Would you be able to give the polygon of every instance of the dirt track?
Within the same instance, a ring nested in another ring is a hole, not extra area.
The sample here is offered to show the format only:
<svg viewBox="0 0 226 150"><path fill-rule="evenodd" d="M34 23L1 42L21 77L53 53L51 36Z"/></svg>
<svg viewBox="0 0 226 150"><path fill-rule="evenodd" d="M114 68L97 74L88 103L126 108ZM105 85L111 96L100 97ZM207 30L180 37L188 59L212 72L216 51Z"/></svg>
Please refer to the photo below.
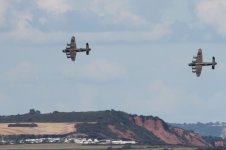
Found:
<svg viewBox="0 0 226 150"><path fill-rule="evenodd" d="M37 127L8 127L8 123L0 123L0 135L10 135L27 134L32 134L36 135L47 134L63 134L70 133L76 131L76 130L74 126L76 124L72 123L35 123L39 126Z"/></svg>

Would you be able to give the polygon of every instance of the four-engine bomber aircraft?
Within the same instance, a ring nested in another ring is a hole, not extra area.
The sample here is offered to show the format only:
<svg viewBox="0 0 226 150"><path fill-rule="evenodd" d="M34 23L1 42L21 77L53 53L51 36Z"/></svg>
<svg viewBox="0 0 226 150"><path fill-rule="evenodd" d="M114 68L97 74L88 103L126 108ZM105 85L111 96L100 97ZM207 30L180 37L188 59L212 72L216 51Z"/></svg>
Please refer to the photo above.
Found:
<svg viewBox="0 0 226 150"><path fill-rule="evenodd" d="M197 56L192 57L195 59L191 61L193 62L188 64L190 65L188 66L192 66L192 71L194 74L195 72L198 78L201 74L202 68L202 66L212 66L212 69L215 69L215 65L217 65L217 63L215 61L215 57L212 57L212 62L203 62L203 60L202 49L199 49L197 55Z"/></svg>
<svg viewBox="0 0 226 150"><path fill-rule="evenodd" d="M90 47L89 49L89 45L90 44L86 43L86 48L77 48L76 45L75 36L72 36L71 39L71 43L67 44L66 50L65 48L63 51L63 53L66 53L67 58L71 58L72 61L75 61L77 52L86 52L86 55L89 55L89 51L91 51Z"/></svg>

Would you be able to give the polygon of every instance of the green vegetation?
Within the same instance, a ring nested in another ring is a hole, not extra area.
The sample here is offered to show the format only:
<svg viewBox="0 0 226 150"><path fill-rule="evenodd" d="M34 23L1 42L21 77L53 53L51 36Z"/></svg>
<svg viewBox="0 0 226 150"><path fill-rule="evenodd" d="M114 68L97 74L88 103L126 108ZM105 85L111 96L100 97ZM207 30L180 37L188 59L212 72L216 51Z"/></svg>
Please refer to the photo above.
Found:
<svg viewBox="0 0 226 150"><path fill-rule="evenodd" d="M113 120L117 119L115 120L122 119L118 121L120 121L126 125L127 121L122 118L119 118L117 117L122 115L124 117L129 115L123 112L111 110L102 111L92 112L93 111L87 112L61 112L55 111L52 113L41 114L41 112L37 110L32 109L26 114L22 114L6 116L0 116L0 123L11 123L16 122L14 123L25 122L100 122L98 121L107 122L114 122Z"/></svg>

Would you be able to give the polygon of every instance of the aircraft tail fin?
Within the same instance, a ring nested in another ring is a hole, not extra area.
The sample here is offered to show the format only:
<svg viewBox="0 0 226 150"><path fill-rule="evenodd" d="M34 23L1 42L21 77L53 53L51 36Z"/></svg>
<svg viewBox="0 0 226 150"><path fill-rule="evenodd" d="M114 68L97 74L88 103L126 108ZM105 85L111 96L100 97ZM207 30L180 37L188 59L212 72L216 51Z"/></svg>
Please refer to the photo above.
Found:
<svg viewBox="0 0 226 150"><path fill-rule="evenodd" d="M86 43L86 55L89 55L90 47L89 49L89 45L90 44Z"/></svg>
<svg viewBox="0 0 226 150"><path fill-rule="evenodd" d="M215 65L217 64L215 60L215 57L212 57L212 69L215 69Z"/></svg>

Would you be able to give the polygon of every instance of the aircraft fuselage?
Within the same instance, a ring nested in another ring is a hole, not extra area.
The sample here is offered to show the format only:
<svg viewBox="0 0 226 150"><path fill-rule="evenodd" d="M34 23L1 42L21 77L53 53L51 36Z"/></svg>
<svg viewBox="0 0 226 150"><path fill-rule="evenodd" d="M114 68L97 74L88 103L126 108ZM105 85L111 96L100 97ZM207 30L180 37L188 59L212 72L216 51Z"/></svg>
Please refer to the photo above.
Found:
<svg viewBox="0 0 226 150"><path fill-rule="evenodd" d="M208 62L205 62L201 63L189 63L189 66L199 66L197 65L206 66L210 66L218 64L216 63Z"/></svg>

